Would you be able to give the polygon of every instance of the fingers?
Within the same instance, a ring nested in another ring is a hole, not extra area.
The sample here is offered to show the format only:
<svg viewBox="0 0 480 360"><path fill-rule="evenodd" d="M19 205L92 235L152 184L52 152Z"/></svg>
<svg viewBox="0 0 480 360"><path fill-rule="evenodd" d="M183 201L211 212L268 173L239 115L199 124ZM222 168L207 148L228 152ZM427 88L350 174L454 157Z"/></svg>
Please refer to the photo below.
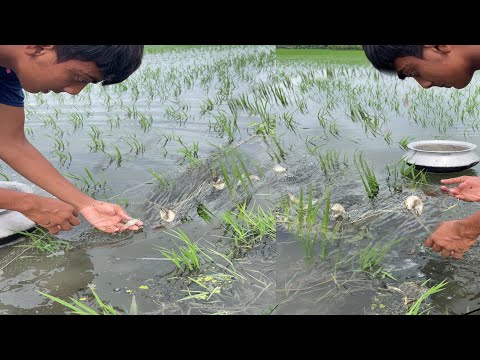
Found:
<svg viewBox="0 0 480 360"><path fill-rule="evenodd" d="M116 214L120 216L123 220L131 220L132 218L132 217L128 215L126 211L121 207L118 205L114 205L114 207Z"/></svg>
<svg viewBox="0 0 480 360"><path fill-rule="evenodd" d="M435 243L432 246L432 251L436 252L440 252L442 249L442 247Z"/></svg>
<svg viewBox="0 0 480 360"><path fill-rule="evenodd" d="M67 221L73 226L79 225L81 223L79 219L75 216L71 216ZM78 212L77 213L78 215Z"/></svg>
<svg viewBox="0 0 480 360"><path fill-rule="evenodd" d="M442 179L441 182L443 184L452 184L461 183L467 180L468 177L466 176L463 176L459 177L446 179Z"/></svg>
<svg viewBox="0 0 480 360"><path fill-rule="evenodd" d="M431 247L433 244L433 239L431 238L427 238L427 239L426 241L425 239L424 246Z"/></svg>

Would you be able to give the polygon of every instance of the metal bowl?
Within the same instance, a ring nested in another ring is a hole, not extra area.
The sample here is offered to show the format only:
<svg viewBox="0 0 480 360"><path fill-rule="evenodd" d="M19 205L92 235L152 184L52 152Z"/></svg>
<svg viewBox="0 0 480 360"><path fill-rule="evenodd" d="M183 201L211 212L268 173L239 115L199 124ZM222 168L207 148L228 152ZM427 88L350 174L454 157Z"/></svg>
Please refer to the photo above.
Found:
<svg viewBox="0 0 480 360"><path fill-rule="evenodd" d="M471 143L459 141L445 140L425 140L409 143L407 146L409 150L403 157L407 164L413 165L420 170L425 170L429 172L442 173L459 172L471 168L479 163L480 157L473 151L477 146Z"/></svg>

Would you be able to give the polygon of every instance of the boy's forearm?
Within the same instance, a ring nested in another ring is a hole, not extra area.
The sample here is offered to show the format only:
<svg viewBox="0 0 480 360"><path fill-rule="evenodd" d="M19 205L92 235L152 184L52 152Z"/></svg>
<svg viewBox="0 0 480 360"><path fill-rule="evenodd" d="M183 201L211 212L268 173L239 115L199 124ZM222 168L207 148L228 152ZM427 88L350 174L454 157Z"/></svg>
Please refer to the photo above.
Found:
<svg viewBox="0 0 480 360"><path fill-rule="evenodd" d="M12 190L4 189L0 189L0 208L10 210L22 212L27 211L35 207L35 201L38 196L33 194L16 191Z"/></svg>
<svg viewBox="0 0 480 360"><path fill-rule="evenodd" d="M24 177L56 197L61 200L73 206L79 210L92 203L93 199L87 195L83 193L60 174L36 148L28 142L21 144L10 144L7 150L3 149L2 154L2 160Z"/></svg>
<svg viewBox="0 0 480 360"><path fill-rule="evenodd" d="M470 216L462 220L462 221L465 226L465 231L466 235L473 237L478 237L480 234L480 211L478 211Z"/></svg>

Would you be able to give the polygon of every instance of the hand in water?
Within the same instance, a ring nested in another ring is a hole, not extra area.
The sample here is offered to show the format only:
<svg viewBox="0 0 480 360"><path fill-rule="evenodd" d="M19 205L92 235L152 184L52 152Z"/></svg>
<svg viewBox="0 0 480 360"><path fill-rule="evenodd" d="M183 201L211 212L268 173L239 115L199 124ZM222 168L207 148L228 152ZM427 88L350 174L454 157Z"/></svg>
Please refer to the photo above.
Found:
<svg viewBox="0 0 480 360"><path fill-rule="evenodd" d="M127 222L133 219L119 205L100 201L96 201L91 204L81 209L80 212L85 219L94 227L102 231L109 233L121 232L127 230L137 230L143 225L143 221L138 221L134 224L129 226L125 224Z"/></svg>

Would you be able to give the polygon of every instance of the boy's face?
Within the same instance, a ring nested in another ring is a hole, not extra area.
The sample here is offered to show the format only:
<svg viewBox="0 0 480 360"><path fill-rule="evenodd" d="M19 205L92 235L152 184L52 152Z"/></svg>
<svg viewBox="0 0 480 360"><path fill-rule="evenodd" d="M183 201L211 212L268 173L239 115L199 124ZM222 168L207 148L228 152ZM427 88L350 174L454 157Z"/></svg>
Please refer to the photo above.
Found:
<svg viewBox="0 0 480 360"><path fill-rule="evenodd" d="M76 95L89 83L95 83L102 80L102 76L100 71L94 62L88 62L77 60L68 60L57 64L57 56L53 46L49 45L25 45L23 54L21 58L17 63L16 74L19 79L24 90L33 93L41 92L46 93L53 91L57 93L66 92L72 95Z"/></svg>
<svg viewBox="0 0 480 360"><path fill-rule="evenodd" d="M448 88L453 87L459 89L466 87L470 82L474 72L463 54L460 46L442 45L434 45L436 46L425 45L422 59L413 56L409 56L397 58L394 62L394 66L399 78L412 77L423 87L428 88L435 86Z"/></svg>

